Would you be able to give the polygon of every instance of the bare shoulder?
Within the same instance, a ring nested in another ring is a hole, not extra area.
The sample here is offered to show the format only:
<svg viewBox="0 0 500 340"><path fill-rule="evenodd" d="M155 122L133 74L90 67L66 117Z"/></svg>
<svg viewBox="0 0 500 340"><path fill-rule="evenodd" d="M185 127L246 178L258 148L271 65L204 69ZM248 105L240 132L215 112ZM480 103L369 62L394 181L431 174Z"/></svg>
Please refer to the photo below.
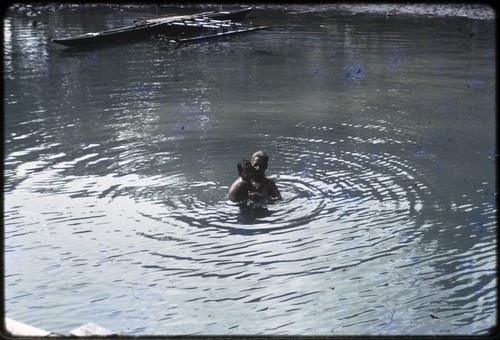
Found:
<svg viewBox="0 0 500 340"><path fill-rule="evenodd" d="M274 180L266 177L265 180L265 181L264 185L271 188L276 188L276 184Z"/></svg>
<svg viewBox="0 0 500 340"><path fill-rule="evenodd" d="M281 193L280 193L274 180L269 178L266 178L265 183L265 191L265 195L276 198L280 199L282 198Z"/></svg>
<svg viewBox="0 0 500 340"><path fill-rule="evenodd" d="M251 186L248 182L242 181L238 178L231 186L229 189L228 194L228 198L233 201L241 201L247 198L248 196L248 192L251 188Z"/></svg>
<svg viewBox="0 0 500 340"><path fill-rule="evenodd" d="M275 185L275 181L273 179L266 177L265 179L267 183L271 185Z"/></svg>

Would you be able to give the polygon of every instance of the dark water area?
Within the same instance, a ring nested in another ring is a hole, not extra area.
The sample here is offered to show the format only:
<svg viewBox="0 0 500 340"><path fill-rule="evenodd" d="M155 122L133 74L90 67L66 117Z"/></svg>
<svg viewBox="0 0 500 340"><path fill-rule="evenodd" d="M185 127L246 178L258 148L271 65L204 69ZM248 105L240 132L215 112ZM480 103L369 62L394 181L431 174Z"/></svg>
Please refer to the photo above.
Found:
<svg viewBox="0 0 500 340"><path fill-rule="evenodd" d="M495 20L464 17L342 12L327 6L255 6L245 24L269 27L252 33L178 46L161 35L139 42L70 50L49 41L53 38L132 25L134 20L170 14L186 14L222 7L207 6L81 6L15 7L4 14L4 283L6 316L37 327L64 334L88 321L132 335L457 335L485 335L496 325L496 84ZM277 204L252 204L242 209L227 200L227 188L237 178L236 163L262 148L271 155L267 176L274 179L284 198Z"/></svg>

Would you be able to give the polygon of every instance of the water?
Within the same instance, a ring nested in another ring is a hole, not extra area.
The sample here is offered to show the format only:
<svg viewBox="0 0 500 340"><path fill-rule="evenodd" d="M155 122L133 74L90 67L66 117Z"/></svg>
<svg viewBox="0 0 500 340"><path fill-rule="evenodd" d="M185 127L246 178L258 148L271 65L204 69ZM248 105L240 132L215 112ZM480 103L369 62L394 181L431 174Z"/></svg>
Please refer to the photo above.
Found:
<svg viewBox="0 0 500 340"><path fill-rule="evenodd" d="M8 12L4 20L4 210L5 302L6 316L38 327L64 334L88 321L132 335L220 334L313 335L390 335L487 334L496 321L496 269L495 21L443 16L433 17L340 12L327 6L258 6L249 18L253 25L270 25L266 30L177 48L165 38L87 50L69 50L51 43L48 38L129 25L134 19L190 12L191 8L90 6L31 8L24 6ZM239 209L226 199L228 187L236 177L236 163L262 148L271 154L268 176L275 179L284 199L281 203Z"/></svg>

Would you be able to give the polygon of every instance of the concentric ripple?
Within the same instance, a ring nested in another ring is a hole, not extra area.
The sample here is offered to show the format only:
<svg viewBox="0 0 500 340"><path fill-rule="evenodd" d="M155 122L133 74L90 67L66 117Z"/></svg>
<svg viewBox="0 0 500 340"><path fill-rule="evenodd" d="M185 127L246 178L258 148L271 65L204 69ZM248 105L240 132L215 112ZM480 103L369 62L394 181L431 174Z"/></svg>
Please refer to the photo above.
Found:
<svg viewBox="0 0 500 340"><path fill-rule="evenodd" d="M5 19L5 164L4 175L5 303L9 318L66 335L83 319L129 335L303 335L307 336L487 334L495 326L496 282L495 254L497 225L495 127L495 59L493 23L461 18L429 20L383 11L381 15L341 15L355 10L330 7L256 5L249 20L269 28L255 33L176 48L155 39L136 43L132 54L128 44L70 52L53 45L47 37L85 33L86 28L124 27L140 18L208 11L214 6L65 6L28 16L14 9ZM227 200L227 190L236 176L234 164L261 148L271 154L267 175L276 181L284 199L279 202L250 201L243 208Z"/></svg>
<svg viewBox="0 0 500 340"><path fill-rule="evenodd" d="M165 222L196 227L205 232L210 230L220 233L249 235L265 233L285 233L298 229L316 228L330 225L334 222L351 223L355 222L368 228L374 222L381 225L391 224L406 219L420 210L422 206L422 197L425 193L427 187L416 179L419 175L400 157L386 153L374 154L339 149L328 152L321 150L298 154L293 154L294 150L290 148L284 158L292 160L301 159L301 164L284 164L279 167L291 169L295 166L295 171L271 177L276 181L284 199L276 203L257 201L250 201L243 207L226 200L224 186L216 182L176 182L177 189L170 187L172 193L163 201L166 211L160 219ZM313 145L330 147L330 142L324 139L316 142L307 141ZM216 190L216 194L205 194Z"/></svg>

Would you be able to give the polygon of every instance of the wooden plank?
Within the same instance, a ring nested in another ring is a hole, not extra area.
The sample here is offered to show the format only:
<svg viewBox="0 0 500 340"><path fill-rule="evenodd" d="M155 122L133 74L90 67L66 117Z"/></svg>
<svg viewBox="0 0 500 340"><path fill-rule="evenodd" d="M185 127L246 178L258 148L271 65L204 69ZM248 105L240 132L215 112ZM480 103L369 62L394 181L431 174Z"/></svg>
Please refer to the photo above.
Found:
<svg viewBox="0 0 500 340"><path fill-rule="evenodd" d="M144 20L144 22L149 23L162 23L175 21L182 20L186 20L193 19L208 15L209 14L213 14L217 12L209 11L211 12L205 12L189 15L171 16L154 18L150 19Z"/></svg>
<svg viewBox="0 0 500 340"><path fill-rule="evenodd" d="M44 336L42 337L51 336L58 336L51 332L22 323L9 318L5 317L5 328L7 332L14 336Z"/></svg>
<svg viewBox="0 0 500 340"><path fill-rule="evenodd" d="M78 336L107 336L118 335L119 333L111 331L102 327L91 322L88 323L83 325L77 328L72 330L69 335Z"/></svg>
<svg viewBox="0 0 500 340"><path fill-rule="evenodd" d="M250 28L231 31L228 31L214 34L199 36L188 38L178 39L174 40L179 43L185 43L214 38L222 37L228 35L238 34L266 28L268 26L262 26L258 27L254 27Z"/></svg>

